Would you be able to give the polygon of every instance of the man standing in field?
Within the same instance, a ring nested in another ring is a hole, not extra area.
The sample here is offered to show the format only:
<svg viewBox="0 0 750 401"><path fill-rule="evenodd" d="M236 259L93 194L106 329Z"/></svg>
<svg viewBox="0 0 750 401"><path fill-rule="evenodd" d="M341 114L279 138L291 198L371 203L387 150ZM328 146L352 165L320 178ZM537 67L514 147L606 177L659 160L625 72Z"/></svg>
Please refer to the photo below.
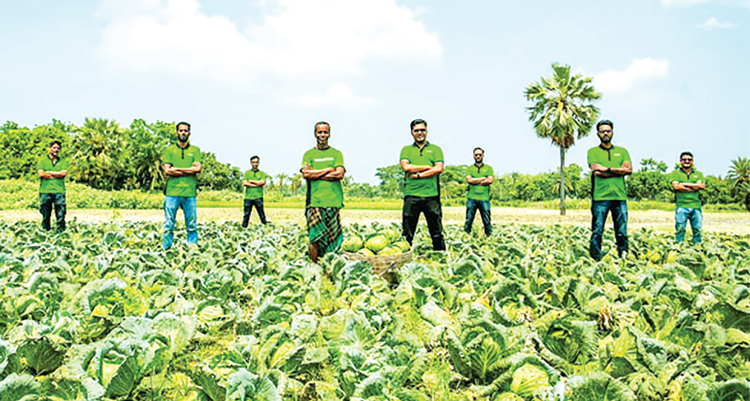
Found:
<svg viewBox="0 0 750 401"><path fill-rule="evenodd" d="M601 250L602 236L607 215L611 210L614 225L618 256L622 258L626 257L628 250L627 223L627 198L624 177L632 173L632 163L628 152L625 148L614 146L611 142L613 134L613 123L607 119L597 122L597 134L600 140L600 146L589 149L587 159L592 172L592 232L589 251L592 258L598 261L602 258Z"/></svg>
<svg viewBox="0 0 750 401"><path fill-rule="evenodd" d="M255 207L262 224L267 224L263 204L263 197L264 187L266 183L267 174L259 170L259 156L255 155L250 158L252 168L245 172L242 183L245 188L244 211L242 223L243 228L247 228L253 207Z"/></svg>
<svg viewBox="0 0 750 401"><path fill-rule="evenodd" d="M443 172L444 162L443 153L440 147L427 141L427 122L421 119L415 119L410 124L411 132L414 142L410 145L405 146L400 153L400 165L405 174L404 191L404 199L402 217L402 228L405 239L411 244L414 237L420 213L424 213L434 250L445 250L445 244L442 231L442 215L439 185L439 174Z"/></svg>
<svg viewBox="0 0 750 401"><path fill-rule="evenodd" d="M694 169L692 152L686 151L681 153L680 158L681 167L670 174L669 178L672 188L675 192L676 203L675 216L675 243L684 243L687 221L690 221L693 237L692 239L693 243L698 244L702 242L701 230L702 228L702 201L698 192L706 188L703 174Z"/></svg>
<svg viewBox="0 0 750 401"><path fill-rule="evenodd" d="M320 256L327 252L338 252L344 239L340 219L340 210L343 206L343 189L342 182L345 172L343 156L340 151L329 146L330 124L322 120L314 125L314 135L316 139L316 146L306 152L303 157L301 172L303 178L307 180L307 192L305 213L309 237L308 253L311 260L316 264Z"/></svg>
<svg viewBox="0 0 750 401"><path fill-rule="evenodd" d="M60 157L59 153L61 149L61 142L55 139L50 145L47 154L39 158L37 165L37 174L40 179L40 198L39 209L42 215L42 227L47 231L51 230L51 214L54 207L57 228L55 232L60 233L65 230L65 222L66 206L64 177L66 177L69 164L67 159Z"/></svg>
<svg viewBox="0 0 750 401"><path fill-rule="evenodd" d="M482 148L477 147L473 150L474 164L467 167L466 174L466 181L469 187L467 195L465 231L470 234L477 209L479 209L481 218L484 228L485 235L490 237L491 233L490 191L490 186L494 181L494 171L491 167L483 163L484 152Z"/></svg>
<svg viewBox="0 0 750 401"><path fill-rule="evenodd" d="M190 124L186 122L181 122L176 125L177 144L171 145L164 149L162 155L163 171L167 178L164 207L165 213L165 222L163 240L163 249L169 249L173 243L173 232L176 220L176 215L179 208L183 210L187 232L187 241L191 244L198 244L196 196L197 192L197 175L201 170L202 155L199 148L189 143L190 131Z"/></svg>

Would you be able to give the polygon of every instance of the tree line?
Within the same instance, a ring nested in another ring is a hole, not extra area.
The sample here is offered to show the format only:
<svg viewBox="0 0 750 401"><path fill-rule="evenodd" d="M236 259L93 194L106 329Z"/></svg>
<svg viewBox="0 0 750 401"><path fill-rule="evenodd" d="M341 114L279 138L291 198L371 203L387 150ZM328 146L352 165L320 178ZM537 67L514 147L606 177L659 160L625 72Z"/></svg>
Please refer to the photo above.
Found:
<svg viewBox="0 0 750 401"><path fill-rule="evenodd" d="M174 141L174 123L158 121L151 124L136 118L126 129L110 119L86 118L83 125L79 126L54 120L50 123L32 128L22 127L13 122L6 122L0 129L0 179L22 178L36 181L35 167L38 158L46 153L49 143L56 139L62 142L65 155L70 161L69 179L97 189L112 190L141 190L145 192L162 191L165 184L160 159L162 150ZM491 187L491 199L497 202L522 201L526 202L547 201L558 199L563 184L565 193L572 198L589 199L591 191L591 175L587 168L572 164L565 167L563 178L557 171L537 174L511 173L499 175ZM739 157L731 161L726 177L707 176L707 189L702 193L705 203L716 204L742 203L750 209L750 158ZM634 200L649 200L669 202L674 200L667 177L671 170L665 162L644 158L627 181L628 197ZM398 164L377 168L375 176L379 179L379 184L358 183L348 176L343 180L347 196L374 198L396 199L401 197L404 176ZM242 170L227 163L221 163L214 153L205 151L199 182L200 189L241 191ZM460 204L465 198L467 187L465 180L465 165L447 165L440 177L441 196L447 204ZM296 196L304 193L305 185L300 174L279 173L271 177L266 189L281 196Z"/></svg>
<svg viewBox="0 0 750 401"><path fill-rule="evenodd" d="M147 123L142 119L135 119L126 129L113 120L86 117L84 125L80 126L55 120L50 123L32 128L20 127L16 122L6 122L0 129L0 179L24 178L36 179L36 164L39 157L45 154L51 141L58 140L62 142L63 154L70 162L69 179L96 189L158 191L163 190L166 183L161 166L161 153L164 148L175 141L174 123L162 122ZM201 175L201 186L206 189L240 189L241 169L219 161L214 153L203 152L203 171Z"/></svg>

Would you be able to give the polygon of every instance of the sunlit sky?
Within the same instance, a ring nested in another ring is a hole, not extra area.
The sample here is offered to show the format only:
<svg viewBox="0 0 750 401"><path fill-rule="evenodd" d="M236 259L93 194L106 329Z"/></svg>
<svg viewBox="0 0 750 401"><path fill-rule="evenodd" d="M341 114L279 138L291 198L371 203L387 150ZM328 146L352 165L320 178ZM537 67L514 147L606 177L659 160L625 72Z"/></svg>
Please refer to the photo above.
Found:
<svg viewBox="0 0 750 401"><path fill-rule="evenodd" d="M0 11L0 122L13 121L30 128L56 119L82 126L86 117L114 119L125 128L135 119L191 122L192 143L245 171L253 154L261 156L261 169L271 174L298 172L303 152L314 145L313 124L321 119L332 123L331 145L343 151L348 174L359 182L377 183L375 168L398 163L400 149L411 142L408 122L417 117L429 121L429 140L443 148L447 164L470 164L473 147L484 147L487 161L499 174L512 172L533 173L552 171L560 163L558 150L535 135L525 108L524 87L551 73L552 62L568 63L574 71L594 78L595 88L602 93L601 116L615 122L614 144L627 147L636 166L647 157L673 165L683 149L694 152L697 168L708 174L724 176L735 157L750 157L750 132L746 123L750 108L750 0L523 1L351 0L183 0L19 1L1 0ZM587 149L599 143L593 132L570 149L565 161L585 166Z"/></svg>

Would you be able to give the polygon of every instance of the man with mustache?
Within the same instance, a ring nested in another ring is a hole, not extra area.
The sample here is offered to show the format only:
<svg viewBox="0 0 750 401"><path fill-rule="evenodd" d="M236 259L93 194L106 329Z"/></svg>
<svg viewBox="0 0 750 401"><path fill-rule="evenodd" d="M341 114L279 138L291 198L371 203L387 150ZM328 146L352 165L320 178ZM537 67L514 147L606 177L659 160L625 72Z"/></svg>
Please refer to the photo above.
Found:
<svg viewBox="0 0 750 401"><path fill-rule="evenodd" d="M632 174L632 164L628 151L624 148L615 146L611 143L614 124L609 120L602 120L597 123L597 134L600 140L600 146L589 149L587 159L592 172L592 231L589 250L590 256L597 261L602 259L601 247L604 225L608 213L612 212L618 256L625 259L629 248L627 232L627 197L625 183L625 176Z"/></svg>
<svg viewBox="0 0 750 401"><path fill-rule="evenodd" d="M191 244L197 244L198 239L196 198L197 192L197 174L201 172L202 153L198 147L189 143L191 125L186 122L181 122L176 125L177 143L166 147L162 154L163 171L167 178L164 207L165 213L165 222L163 238L163 249L169 249L173 244L173 233L178 209L182 208L184 215L187 232L187 241Z"/></svg>

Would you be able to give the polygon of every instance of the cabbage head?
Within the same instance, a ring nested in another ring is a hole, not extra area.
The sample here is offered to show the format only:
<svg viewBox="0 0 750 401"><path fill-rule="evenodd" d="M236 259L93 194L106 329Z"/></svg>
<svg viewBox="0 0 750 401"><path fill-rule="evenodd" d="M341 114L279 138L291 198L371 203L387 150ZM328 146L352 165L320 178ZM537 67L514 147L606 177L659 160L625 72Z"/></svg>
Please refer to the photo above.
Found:
<svg viewBox="0 0 750 401"><path fill-rule="evenodd" d="M363 248L363 241L361 237L357 235L353 235L345 239L342 245L343 251L350 252L356 252Z"/></svg>
<svg viewBox="0 0 750 401"><path fill-rule="evenodd" d="M384 248L379 252L378 251L378 255L397 255L402 253L402 252L399 248L391 246L388 246Z"/></svg>
<svg viewBox="0 0 750 401"><path fill-rule="evenodd" d="M371 249L366 248L362 248L356 253L363 255L367 257L370 257L375 256L375 253L370 250Z"/></svg>
<svg viewBox="0 0 750 401"><path fill-rule="evenodd" d="M366 240L365 247L375 253L377 253L389 245L388 240L385 235L376 235Z"/></svg>

